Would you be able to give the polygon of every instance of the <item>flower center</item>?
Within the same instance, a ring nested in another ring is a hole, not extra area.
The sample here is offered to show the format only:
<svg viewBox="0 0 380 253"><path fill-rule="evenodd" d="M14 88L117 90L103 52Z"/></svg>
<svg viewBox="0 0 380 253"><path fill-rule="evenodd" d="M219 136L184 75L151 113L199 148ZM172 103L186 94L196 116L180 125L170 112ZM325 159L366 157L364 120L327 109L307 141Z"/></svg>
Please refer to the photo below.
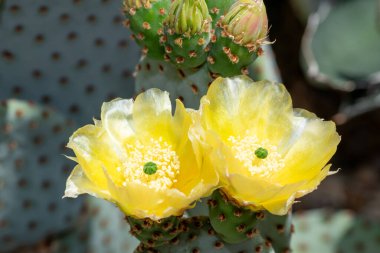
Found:
<svg viewBox="0 0 380 253"><path fill-rule="evenodd" d="M270 177L274 173L280 170L284 167L284 161L281 155L277 151L277 147L270 144L268 140L261 141L256 137L252 135L248 135L243 137L239 136L230 136L228 139L235 158L241 162L248 170L252 176L257 175L255 176Z"/></svg>
<svg viewBox="0 0 380 253"><path fill-rule="evenodd" d="M171 145L161 139L163 138L155 139L151 138L148 143L142 143L139 141L134 142L136 143L126 145L127 153L127 160L124 164L124 171L123 171L125 179L122 186L127 186L129 182L134 182L148 185L150 188L161 189L168 189L177 181L176 178L179 172L180 166L179 158Z"/></svg>
<svg viewBox="0 0 380 253"><path fill-rule="evenodd" d="M144 173L148 175L152 175L156 173L157 171L157 164L156 164L152 162L149 162L145 164L143 168Z"/></svg>

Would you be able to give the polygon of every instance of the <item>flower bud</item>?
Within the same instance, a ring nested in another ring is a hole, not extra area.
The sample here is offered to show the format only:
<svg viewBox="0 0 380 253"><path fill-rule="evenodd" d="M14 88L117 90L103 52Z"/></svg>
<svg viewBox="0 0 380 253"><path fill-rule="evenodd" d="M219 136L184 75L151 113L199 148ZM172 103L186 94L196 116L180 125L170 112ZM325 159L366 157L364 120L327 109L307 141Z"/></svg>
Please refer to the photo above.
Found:
<svg viewBox="0 0 380 253"><path fill-rule="evenodd" d="M262 0L240 0L232 5L230 9L222 20L222 26L227 34L233 39L235 43L248 46L254 46L262 43L266 39L268 31L268 22L265 5Z"/></svg>
<svg viewBox="0 0 380 253"><path fill-rule="evenodd" d="M205 0L175 0L171 5L167 22L169 29L174 29L174 32L178 34L191 35L198 34L204 32L208 32L210 29L211 17L209 14L208 8Z"/></svg>

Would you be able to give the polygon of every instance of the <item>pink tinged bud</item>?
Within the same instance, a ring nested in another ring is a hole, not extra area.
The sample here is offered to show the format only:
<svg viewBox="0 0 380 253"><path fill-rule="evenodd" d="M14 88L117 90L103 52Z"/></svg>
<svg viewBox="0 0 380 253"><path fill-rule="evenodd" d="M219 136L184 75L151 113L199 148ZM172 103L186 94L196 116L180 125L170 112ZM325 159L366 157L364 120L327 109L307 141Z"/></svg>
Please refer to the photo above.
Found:
<svg viewBox="0 0 380 253"><path fill-rule="evenodd" d="M237 43L244 45L253 45L260 44L266 39L268 31L268 21L265 6L262 0L239 0L231 6L225 17L222 20L222 24L224 29L233 40Z"/></svg>

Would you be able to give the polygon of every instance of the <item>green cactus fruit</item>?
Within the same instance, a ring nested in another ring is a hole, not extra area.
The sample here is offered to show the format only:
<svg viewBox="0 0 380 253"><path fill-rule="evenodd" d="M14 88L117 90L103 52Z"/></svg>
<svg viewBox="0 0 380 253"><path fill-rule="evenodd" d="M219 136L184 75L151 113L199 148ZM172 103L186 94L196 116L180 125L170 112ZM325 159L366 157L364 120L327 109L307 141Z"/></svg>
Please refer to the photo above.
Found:
<svg viewBox="0 0 380 253"><path fill-rule="evenodd" d="M272 252L271 248L266 245L263 239L257 234L252 239L239 244L230 244L222 240L213 229L208 218L206 217L191 217L193 218L184 219L180 222L184 231L177 237L170 241L170 243L161 247L150 248L141 243L134 253L199 253L203 252L212 253L234 253L251 252L270 253Z"/></svg>
<svg viewBox="0 0 380 253"><path fill-rule="evenodd" d="M154 221L148 218L143 219L139 219L127 216L126 218L131 228L130 233L141 241L145 245L149 247L157 247L167 243L174 238L180 233L182 232L180 225L180 217L173 216L159 220L160 221Z"/></svg>
<svg viewBox="0 0 380 253"><path fill-rule="evenodd" d="M41 107L32 103L13 99L4 101L0 107L0 246L0 252L10 251L21 246L33 245L49 236L53 236L74 227L78 219L83 201L61 200L65 187L65 181L72 166L72 162L68 163L64 156L59 154L65 153L65 144L68 137L76 128L74 123L67 120L59 114L45 107Z"/></svg>
<svg viewBox="0 0 380 253"><path fill-rule="evenodd" d="M162 44L164 37L164 32L162 26L165 17L169 8L171 0L124 0L124 12L127 19L125 22L126 26L132 30L134 34L133 36L136 41L143 49L143 53L155 59L164 60L164 47Z"/></svg>
<svg viewBox="0 0 380 253"><path fill-rule="evenodd" d="M225 15L233 3L237 1L235 0L222 0L224 1L216 0L206 0L207 5L211 16L213 21L213 27L215 27L217 21L218 21L220 17Z"/></svg>
<svg viewBox="0 0 380 253"><path fill-rule="evenodd" d="M211 20L205 0L175 0L170 7L169 14L164 24L165 36L165 47L166 57L179 68L195 68L205 63L207 58L208 45L210 41Z"/></svg>
<svg viewBox="0 0 380 253"><path fill-rule="evenodd" d="M268 23L265 6L262 0L255 1L249 0L239 0L233 4L225 16L221 18L217 24L216 30L211 40L211 49L207 60L210 71L214 73L225 77L243 74L247 74L248 66L259 56L263 53L261 45L265 44L268 30Z"/></svg>
<svg viewBox="0 0 380 253"><path fill-rule="evenodd" d="M5 6L0 24L0 99L14 98L33 101L51 106L69 118L74 120L80 125L87 124L92 117L97 114L102 103L116 97L133 97L134 81L132 74L140 57L139 48L134 42L129 39L130 33L122 24L123 19L119 1L103 1L83 0L79 1L43 0L24 1L20 0L5 1Z"/></svg>
<svg viewBox="0 0 380 253"><path fill-rule="evenodd" d="M168 91L173 104L175 104L175 99L180 99L188 108L198 108L199 106L200 98L207 92L208 86L212 81L214 79L209 75L209 71L205 65L198 69L183 69L185 70L178 69L170 63L149 59L149 57L144 57L137 66L136 73L136 94L153 87Z"/></svg>
<svg viewBox="0 0 380 253"><path fill-rule="evenodd" d="M274 215L268 212L263 212L258 223L258 229L260 230L261 236L265 239L267 244L270 244L276 253L290 253L291 251L290 246L290 242L292 234L294 229L292 225L292 216L290 211L287 215L281 216Z"/></svg>
<svg viewBox="0 0 380 253"><path fill-rule="evenodd" d="M256 229L257 221L257 217L258 213L252 212L251 210L243 208L238 206L230 200L228 198L221 190L216 190L212 195L208 201L210 221L213 228L219 235L225 241L229 243L240 243L249 239L253 237L260 232Z"/></svg>

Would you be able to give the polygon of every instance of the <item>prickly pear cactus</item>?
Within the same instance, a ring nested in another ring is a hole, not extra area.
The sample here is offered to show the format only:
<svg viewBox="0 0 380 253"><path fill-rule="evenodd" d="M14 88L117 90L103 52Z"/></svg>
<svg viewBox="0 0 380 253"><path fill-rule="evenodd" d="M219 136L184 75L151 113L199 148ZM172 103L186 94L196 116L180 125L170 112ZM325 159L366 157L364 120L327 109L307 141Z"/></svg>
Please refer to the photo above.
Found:
<svg viewBox="0 0 380 253"><path fill-rule="evenodd" d="M304 69L308 77L312 80L314 84L320 87L333 89L348 92L357 89L369 89L370 83L371 75L378 73L380 64L380 35L376 20L376 12L377 0L355 0L351 1L340 1L329 8L322 8L326 6L322 5L318 12L313 15L309 20L306 32L303 39L302 46L302 53ZM356 21L351 18L358 13L368 13ZM332 37L339 38L339 41L333 41Z"/></svg>
<svg viewBox="0 0 380 253"><path fill-rule="evenodd" d="M207 92L208 86L212 81L214 79L209 75L209 71L205 65L199 69L189 69L183 70L175 68L171 63L151 59L148 57L144 57L137 66L136 71L136 91L139 93L154 86L154 87L169 91L172 101L178 98L185 104L195 108L199 105L200 98Z"/></svg>
<svg viewBox="0 0 380 253"><path fill-rule="evenodd" d="M291 245L294 253L317 253L322 252L326 253L345 252L364 252L360 250L356 251L355 247L342 251L338 251L337 248L341 239L343 239L346 232L351 226L354 220L353 214L347 211L340 211L335 213L331 211L320 209L322 210L316 210L295 214L293 221L295 232L293 236ZM362 234L365 236L366 232Z"/></svg>
<svg viewBox="0 0 380 253"><path fill-rule="evenodd" d="M230 253L251 252L272 253L270 246L266 244L259 234L254 234L251 239L243 243L235 244L229 244L222 240L216 233L212 227L208 218L206 217L192 217L194 218L184 219L181 224L183 231L179 236L170 241L168 245L152 249L147 247L141 243L134 253L143 253L147 252L162 253L180 253L199 252L197 253L206 252L213 252Z"/></svg>
<svg viewBox="0 0 380 253"><path fill-rule="evenodd" d="M0 38L7 38L0 40L0 98L16 98L32 100L38 103L48 104L81 124L95 115L102 102L114 97L132 97L134 80L132 74L139 58L139 52L135 43L129 40L130 33L121 25L123 20L119 1L103 1L83 0L79 1L39 0L28 1L18 0L12 0L5 3L0 29Z"/></svg>
<svg viewBox="0 0 380 253"><path fill-rule="evenodd" d="M102 253L132 253L139 243L139 241L129 234L129 226L124 220L123 214L111 204L104 201L93 198L87 198L85 208L81 211L82 216L81 220L75 228L59 234L31 247L18 248L18 251L12 253L20 252L39 253L47 252L52 253L81 253L85 252Z"/></svg>
<svg viewBox="0 0 380 253"><path fill-rule="evenodd" d="M355 252L359 252L368 253L377 252L380 248L380 244L379 240L380 236L380 223L377 221L371 221L364 218L357 218L351 226L342 237L341 237L337 247L337 252L349 252L347 253Z"/></svg>
<svg viewBox="0 0 380 253"><path fill-rule="evenodd" d="M187 107L197 107L199 103L199 98L204 95L209 83L218 76L229 76L237 74L249 73L251 63L263 52L261 46L265 44L266 35L268 28L265 7L262 1L231 0L227 1L199 0L195 1L183 0L172 1L166 9L163 0L146 1L126 0L124 4L124 10L127 20L126 24L132 31L137 42L143 46L142 50L146 55L140 62L136 71L136 89L137 93L149 88L156 87L163 88L170 92L172 99L179 98L184 102ZM238 23L245 18L247 18L246 24ZM144 16L137 13L140 12L148 13ZM150 20L157 20L153 24ZM151 32L155 36L148 36Z"/></svg>
<svg viewBox="0 0 380 253"><path fill-rule="evenodd" d="M131 228L130 233L140 240L144 244L150 247L157 247L162 245L176 237L181 231L180 228L180 218L173 216L164 219L162 219L158 222L155 222L149 219L138 219L130 217L126 217L126 219L130 225Z"/></svg>
<svg viewBox="0 0 380 253"><path fill-rule="evenodd" d="M65 187L64 182L72 166L63 155L67 137L75 128L73 122L67 120L61 115L45 107L41 107L29 102L25 102L17 100L6 100L1 104L0 111L0 226L0 251L7 251L23 245L28 245L44 239L48 235L54 235L73 227L77 220L82 201L62 200L62 193Z"/></svg>
<svg viewBox="0 0 380 253"><path fill-rule="evenodd" d="M274 215L268 212L262 212L258 217L259 220L258 227L263 238L266 240L267 244L271 245L275 252L290 253L291 249L290 244L293 231L292 218L291 212L290 214L284 216L280 216Z"/></svg>
<svg viewBox="0 0 380 253"><path fill-rule="evenodd" d="M254 237L259 232L256 228L257 222L257 214L247 209L242 208L236 205L228 199L224 193L220 191L215 191L211 197L208 201L209 209L209 213L211 224L214 229L224 241L231 243L240 243L250 239Z"/></svg>

